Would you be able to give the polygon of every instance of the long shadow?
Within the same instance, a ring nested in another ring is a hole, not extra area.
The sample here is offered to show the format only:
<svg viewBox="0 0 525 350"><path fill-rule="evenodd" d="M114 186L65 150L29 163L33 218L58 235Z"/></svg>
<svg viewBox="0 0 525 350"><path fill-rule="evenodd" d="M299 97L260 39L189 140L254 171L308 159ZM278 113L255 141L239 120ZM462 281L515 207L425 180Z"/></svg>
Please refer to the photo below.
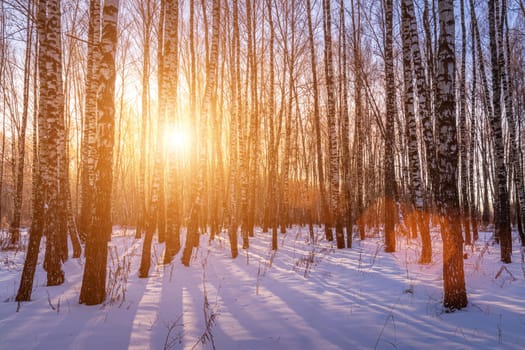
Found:
<svg viewBox="0 0 525 350"><path fill-rule="evenodd" d="M139 302L145 293L148 281L144 279L138 279L137 272L140 261L138 252L141 246L139 242L133 242L128 246L124 246L125 251L119 252L120 257L127 253L132 260L129 273L125 298L123 302L117 301L113 303L107 301L105 305L86 306L78 304L78 293L75 291L74 302L67 307L62 307L64 315L60 322L55 325L52 333L42 339L41 343L47 347L51 344L55 344L55 348L80 348L85 349L110 348L119 348L127 344L131 334L133 322L139 306ZM129 239L129 237L119 238L113 239ZM37 325L34 329L40 329Z"/></svg>
<svg viewBox="0 0 525 350"><path fill-rule="evenodd" d="M365 338L375 341L380 335L393 343L389 338L399 342L404 340L396 336L396 327L398 332L402 329L403 334L422 334L429 339L433 339L437 342L446 338L451 330L444 330L434 327L437 322L427 326L430 317L417 316L417 300L410 300L413 290L405 293L406 284L403 280L402 271L396 271L392 270L386 274L375 274L371 283L366 279L362 279L357 286L352 276L358 271L352 271L355 265L347 269L340 266L328 265L323 268L327 271L335 271L328 277L318 278L313 285L313 290L308 290L309 285L304 284L299 287L294 283L287 284L287 280L278 275L275 276L276 283L264 283L267 289L298 315L304 315L303 320L312 327L316 327L323 336L349 348L359 345L351 341L352 333L357 338L363 340L363 334L368 334ZM326 301L330 297L339 297L339 302L335 306L341 310L330 310L334 305L334 300ZM378 322L370 322L371 315L376 318ZM325 318L328 322L318 322L318 318ZM381 290L381 286L388 286L389 290ZM389 326L389 317L394 327ZM395 295L399 295L396 303ZM374 346L371 342L367 347ZM345 279L348 283L342 283Z"/></svg>
<svg viewBox="0 0 525 350"><path fill-rule="evenodd" d="M232 260L220 258L212 268L238 278L224 281L228 285L216 286L220 279L215 279L213 287L220 290L220 301L221 309L217 324L213 331L219 348L247 348L254 349L281 348L285 349L292 348L312 349L321 348L336 348L329 340L319 339L317 330L296 322L298 318L296 314L284 309L273 300L270 295L255 295L255 289L257 268L255 264L246 265L245 261L239 260ZM261 257L265 255L258 253Z"/></svg>
<svg viewBox="0 0 525 350"><path fill-rule="evenodd" d="M150 344L152 349L162 349L166 342L176 344L185 344L186 338L190 336L187 332L189 320L188 319L188 310L185 310L184 303L184 298L185 290L188 285L197 284L198 280L193 271L194 267L188 268L180 264L180 253L167 265L161 270L163 281L162 289L160 298L157 325L151 332L151 340Z"/></svg>

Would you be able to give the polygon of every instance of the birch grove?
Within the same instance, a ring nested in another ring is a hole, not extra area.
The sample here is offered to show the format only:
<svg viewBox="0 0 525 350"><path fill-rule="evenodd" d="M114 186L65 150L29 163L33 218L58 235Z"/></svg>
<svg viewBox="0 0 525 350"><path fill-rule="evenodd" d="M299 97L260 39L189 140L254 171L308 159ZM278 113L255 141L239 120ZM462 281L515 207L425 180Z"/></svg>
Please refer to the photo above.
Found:
<svg viewBox="0 0 525 350"><path fill-rule="evenodd" d="M525 246L525 181L524 177L525 59L523 1L490 0L482 4L472 0L390 0L365 2L360 0L170 1L105 1L31 0L24 6L18 2L1 2L0 109L2 116L0 180L0 222L9 239L1 242L1 249L24 249L27 255L16 300L30 301L41 244L48 286L62 284L67 279L61 266L67 259L85 257L85 268L79 301L85 304L99 304L105 301L107 250L114 224L133 232L141 248L140 278L149 277L153 258L165 263L192 266L202 239L226 243L232 260L249 254L251 242L260 234L271 235L271 249L276 253L291 225L308 225L311 244L324 239L338 249L350 249L372 237L380 237L385 252L396 253L405 241L417 249L420 265L436 262L436 249L443 247L444 307L452 311L468 305L462 259L477 246L480 231L492 232L503 264L512 263L514 242ZM152 248L157 241L165 247L160 259Z"/></svg>

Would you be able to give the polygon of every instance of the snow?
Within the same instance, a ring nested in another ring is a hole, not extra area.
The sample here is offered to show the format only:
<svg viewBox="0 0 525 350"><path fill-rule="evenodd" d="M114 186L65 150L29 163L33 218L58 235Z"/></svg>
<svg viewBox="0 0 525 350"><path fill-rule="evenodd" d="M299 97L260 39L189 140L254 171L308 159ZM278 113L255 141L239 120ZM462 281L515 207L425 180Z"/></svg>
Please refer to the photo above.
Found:
<svg viewBox="0 0 525 350"><path fill-rule="evenodd" d="M84 259L71 259L64 264L66 280L62 286L46 287L41 254L36 274L32 301L18 305L14 300L23 264L24 252L0 251L0 349L241 349L481 349L525 349L525 297L525 266L522 262L518 241L514 241L514 263L505 266L499 262L499 246L489 244L491 234L483 231L475 246L467 249L465 264L469 305L466 309L446 314L442 307L442 284L439 233L433 230L434 254L432 265L417 265L419 243L398 237L397 253L385 254L381 236L374 237L362 242L355 240L353 249L336 250L332 242L327 242L321 229L316 234L316 243L309 242L308 228L293 227L285 234L279 234L279 251L271 252L271 235L257 230L248 250L241 250L238 259L230 259L227 234L222 234L209 244L207 235L201 235L201 244L189 268L180 264L180 253L170 265L161 265L163 245L155 242L152 249L153 265L148 279L137 278L142 241L134 239L134 231L116 228L110 245L108 299L104 305L88 306L78 304Z"/></svg>

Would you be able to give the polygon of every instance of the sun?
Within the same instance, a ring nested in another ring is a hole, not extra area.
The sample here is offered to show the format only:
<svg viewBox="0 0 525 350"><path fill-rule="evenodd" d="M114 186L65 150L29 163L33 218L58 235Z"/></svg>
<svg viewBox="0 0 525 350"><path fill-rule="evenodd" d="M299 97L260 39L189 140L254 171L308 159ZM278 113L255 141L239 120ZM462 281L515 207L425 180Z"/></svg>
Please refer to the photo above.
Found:
<svg viewBox="0 0 525 350"><path fill-rule="evenodd" d="M165 139L165 145L167 152L172 153L179 154L183 154L190 150L191 140L190 133L188 129L180 126L174 127L168 127L165 131L164 135Z"/></svg>

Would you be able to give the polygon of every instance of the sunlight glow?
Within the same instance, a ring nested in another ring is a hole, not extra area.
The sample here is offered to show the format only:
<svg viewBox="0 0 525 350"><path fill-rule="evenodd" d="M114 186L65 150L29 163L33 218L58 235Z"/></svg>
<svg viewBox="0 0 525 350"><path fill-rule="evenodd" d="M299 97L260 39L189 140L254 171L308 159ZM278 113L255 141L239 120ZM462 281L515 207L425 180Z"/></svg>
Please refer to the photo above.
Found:
<svg viewBox="0 0 525 350"><path fill-rule="evenodd" d="M170 153L175 153L181 155L189 151L191 144L191 139L189 130L187 128L180 126L174 127L168 127L165 131L164 135L165 139L164 141L166 149Z"/></svg>

